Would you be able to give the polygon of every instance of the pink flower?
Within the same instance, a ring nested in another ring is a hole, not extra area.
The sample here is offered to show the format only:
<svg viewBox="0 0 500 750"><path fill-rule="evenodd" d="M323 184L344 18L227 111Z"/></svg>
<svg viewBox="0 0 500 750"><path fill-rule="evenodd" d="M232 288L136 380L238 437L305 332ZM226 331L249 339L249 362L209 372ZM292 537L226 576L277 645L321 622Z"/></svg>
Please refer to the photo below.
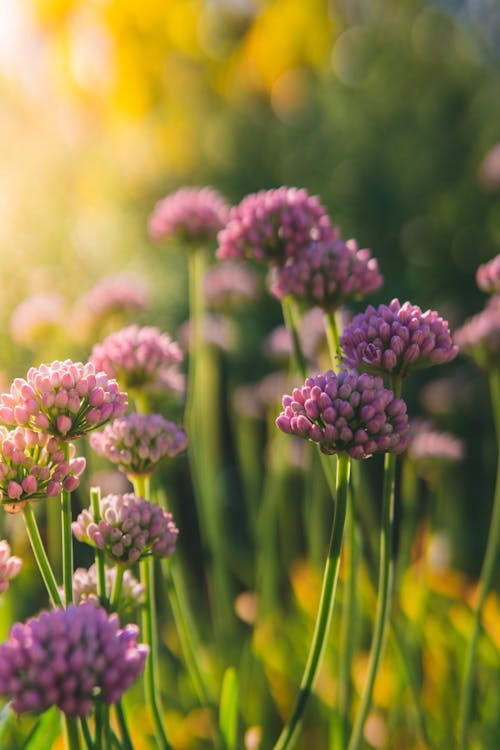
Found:
<svg viewBox="0 0 500 750"><path fill-rule="evenodd" d="M157 241L177 237L190 241L204 240L214 237L227 221L229 206L218 192L209 187L199 188L190 188L184 187L160 200L156 205L149 221L149 232L152 238Z"/></svg>
<svg viewBox="0 0 500 750"><path fill-rule="evenodd" d="M11 556L11 551L10 546L6 540L0 540L0 594L5 593L9 587L10 581L19 574L22 564L22 560L15 556Z"/></svg>
<svg viewBox="0 0 500 750"><path fill-rule="evenodd" d="M48 293L40 292L24 299L13 311L10 321L10 330L13 340L21 345L30 346L36 345L42 338L52 335L54 329L61 326L61 322L64 318L64 301L61 295L54 293Z"/></svg>
<svg viewBox="0 0 500 750"><path fill-rule="evenodd" d="M476 280L479 288L484 291L491 294L500 294L500 254L499 254L488 262L479 266L476 273Z"/></svg>

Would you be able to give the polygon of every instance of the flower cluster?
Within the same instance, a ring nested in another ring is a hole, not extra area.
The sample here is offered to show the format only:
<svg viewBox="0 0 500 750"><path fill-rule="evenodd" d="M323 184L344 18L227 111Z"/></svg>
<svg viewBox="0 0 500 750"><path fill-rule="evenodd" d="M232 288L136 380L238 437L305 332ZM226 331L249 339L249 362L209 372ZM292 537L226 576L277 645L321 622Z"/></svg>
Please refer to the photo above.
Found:
<svg viewBox="0 0 500 750"><path fill-rule="evenodd" d="M499 254L488 262L479 266L476 273L476 279L478 287L485 292L493 294L500 294L500 254Z"/></svg>
<svg viewBox="0 0 500 750"><path fill-rule="evenodd" d="M106 457L118 466L121 471L130 476L146 475L152 473L158 463L163 457L167 456L172 458L187 448L187 438L185 432L175 423L167 420L159 414L139 414L134 412L129 415L116 420L106 426L102 432L94 433L90 436L91 447L99 454Z"/></svg>
<svg viewBox="0 0 500 750"><path fill-rule="evenodd" d="M149 502L144 498L131 493L120 495L107 495L100 500L100 516L97 520L90 509L83 510L72 525L73 533L78 540L104 550L113 561L126 565L130 565L147 556L166 557L173 554L177 542L178 530L173 521L172 515L157 505Z"/></svg>
<svg viewBox="0 0 500 750"><path fill-rule="evenodd" d="M64 301L60 294L46 292L39 292L24 299L13 311L10 321L10 330L13 340L22 345L31 346L39 342L40 338L46 337L56 328L60 326L63 319Z"/></svg>
<svg viewBox="0 0 500 750"><path fill-rule="evenodd" d="M87 568L78 568L74 571L73 580L74 603L77 605L89 600L95 606L100 606L97 590L98 586L97 568L94 564ZM133 611L143 603L145 587L133 575L127 568L124 572L121 584L119 606L119 612ZM109 600L112 594L117 572L117 566L105 568L106 594ZM64 590L60 589L60 594L64 598Z"/></svg>
<svg viewBox="0 0 500 750"><path fill-rule="evenodd" d="M384 283L378 267L378 262L368 249L358 249L355 240L343 241L338 238L320 242L312 242L295 257L289 258L285 264L274 269L271 284L271 292L280 300L290 295L313 306L317 305L325 309L335 310L343 303L352 298L358 298L377 290Z"/></svg>
<svg viewBox="0 0 500 750"><path fill-rule="evenodd" d="M74 446L70 443L70 458L66 460L64 448L60 441L52 436L19 427L10 431L0 425L0 496L5 510L12 513L22 510L26 502L59 495L63 489L69 492L74 491L79 485L81 475L85 468L85 458L74 458Z"/></svg>
<svg viewBox="0 0 500 750"><path fill-rule="evenodd" d="M408 447L408 457L414 465L419 474L425 477L431 476L437 470L445 465L458 462L464 458L464 442L450 433L438 431L425 422L421 423L413 424L411 432L411 437Z"/></svg>
<svg viewBox="0 0 500 750"><path fill-rule="evenodd" d="M218 308L230 308L242 300L256 298L258 294L258 280L254 271L243 263L227 261L211 267L205 275L203 282L204 297L208 305Z"/></svg>
<svg viewBox="0 0 500 750"><path fill-rule="evenodd" d="M149 298L147 287L143 279L124 273L117 273L102 278L85 294L77 301L71 320L72 331L76 329L77 338L84 338L108 322L113 322L116 328L116 319L120 320L130 313L137 313L147 308Z"/></svg>
<svg viewBox="0 0 500 750"><path fill-rule="evenodd" d="M126 393L120 392L117 382L102 371L96 371L92 363L73 363L70 359L62 362L54 361L49 365L43 364L38 368L30 368L26 379L16 378L11 386L10 393L0 395L0 421L8 425L16 425L51 434L61 439L68 440L78 437L125 413L128 406Z"/></svg>
<svg viewBox="0 0 500 750"><path fill-rule="evenodd" d="M330 454L346 451L354 459L364 459L377 452L402 452L408 444L409 432L406 404L402 399L395 398L392 391L384 387L382 377L358 373L354 370L342 370L336 374L332 371L313 377L308 377L302 388L295 388L291 395L285 395L282 400L284 410L276 420L276 424L283 432L305 438L319 444L323 453Z"/></svg>
<svg viewBox="0 0 500 750"><path fill-rule="evenodd" d="M139 388L149 385L157 385L162 382L169 382L176 371L176 366L183 360L183 354L178 344L166 333L162 333L158 328L150 326L141 327L137 325L131 325L107 336L102 343L96 344L93 348L90 359L96 369L102 370L109 376L117 379L125 389Z"/></svg>
<svg viewBox="0 0 500 750"><path fill-rule="evenodd" d="M273 190L264 190L248 195L236 206L231 209L227 224L218 234L219 247L217 253L218 259L222 260L250 258L256 260L284 264L287 258L294 257L313 240L320 241L331 238L335 233L326 210L316 196L310 196L306 190L283 186Z"/></svg>
<svg viewBox="0 0 500 750"><path fill-rule="evenodd" d="M408 302L401 305L397 299L393 299L389 305L368 306L365 312L357 314L346 328L340 340L343 353L342 361L345 366L375 373L403 376L414 370L449 362L458 355L458 346L453 344L447 322L434 311L428 310L424 313L419 307Z"/></svg>
<svg viewBox="0 0 500 750"><path fill-rule="evenodd" d="M0 540L0 594L5 593L9 587L11 579L17 576L22 566L22 560L18 557L11 555L11 550L10 546L6 540Z"/></svg>
<svg viewBox="0 0 500 750"><path fill-rule="evenodd" d="M188 240L204 240L215 236L220 229L225 225L229 212L229 206L221 195L214 188L207 187L203 188L182 188L159 201L156 205L149 221L149 232L152 238L157 241L178 236Z"/></svg>
<svg viewBox="0 0 500 750"><path fill-rule="evenodd" d="M8 640L0 645L0 694L12 701L11 706L16 713L32 712L40 713L55 705L68 716L87 716L92 710L95 700L98 696L107 704L116 703L142 672L148 652L148 646L137 643L138 627L130 624L120 629L118 617L87 602L78 607L71 605L66 609L56 609L42 613L24 623L16 623L11 629Z"/></svg>
<svg viewBox="0 0 500 750"><path fill-rule="evenodd" d="M462 352L472 357L478 365L488 370L500 367L500 296L494 295L489 300L485 309L468 320L454 333L454 340Z"/></svg>

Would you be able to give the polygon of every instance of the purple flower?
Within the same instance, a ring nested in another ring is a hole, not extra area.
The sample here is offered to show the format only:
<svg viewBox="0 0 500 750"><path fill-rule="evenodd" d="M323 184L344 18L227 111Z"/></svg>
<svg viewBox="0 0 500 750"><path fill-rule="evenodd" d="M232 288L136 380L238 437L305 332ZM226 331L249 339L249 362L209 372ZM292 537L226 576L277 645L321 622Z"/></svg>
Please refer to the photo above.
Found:
<svg viewBox="0 0 500 750"><path fill-rule="evenodd" d="M406 301L402 306L397 299L393 299L389 305L368 306L364 313L357 314L345 329L339 341L344 353L342 359L344 365L365 371L382 374L386 373L403 376L414 370L449 362L458 355L458 347L452 343L448 323L434 311L429 310L422 312L420 308Z"/></svg>
<svg viewBox="0 0 500 750"><path fill-rule="evenodd" d="M102 343L94 345L90 359L96 368L104 371L111 377L116 378L126 390L141 388L145 386L158 386L163 383L168 384L174 382L174 377L177 373L177 365L183 360L183 354L179 346L167 333L162 333L157 327L132 325L107 336Z"/></svg>
<svg viewBox="0 0 500 750"><path fill-rule="evenodd" d="M63 440L70 440L80 436L102 425L110 419L120 416L125 412L128 406L126 393L120 392L116 381L103 372L96 372L93 363L73 363L70 359L63 362L55 361L49 365L43 364L38 368L30 368L26 379L18 378L14 380L9 393L0 395L0 421L8 425L17 425L53 435Z"/></svg>
<svg viewBox="0 0 500 750"><path fill-rule="evenodd" d="M255 299L259 293L258 278L255 272L244 263L227 261L218 264L209 269L205 275L203 282L203 288L205 299L207 304L218 309L231 309L243 300Z"/></svg>
<svg viewBox="0 0 500 750"><path fill-rule="evenodd" d="M352 299L358 299L378 289L382 285L383 280L378 268L378 263L368 249L358 249L355 240L342 241L338 238L320 242L313 242L295 256L288 258L284 265L274 268L272 274L271 291L279 300L291 296L306 303L309 307L318 306L324 309L335 310L342 304Z"/></svg>
<svg viewBox="0 0 500 750"><path fill-rule="evenodd" d="M97 594L97 569L95 563L88 568L78 568L74 571L73 578L74 603L77 605L87 601L98 607L100 603ZM126 613L134 611L143 603L145 587L133 575L129 569L124 571L120 590L120 598L118 604L118 613ZM112 593L117 571L117 566L105 568L106 588L106 594L110 599ZM64 601L64 591L62 587L60 593Z"/></svg>
<svg viewBox="0 0 500 750"><path fill-rule="evenodd" d="M129 493L121 495L107 495L100 500L100 516L97 520L93 515L91 508L82 511L72 526L73 533L78 540L103 550L115 562L126 565L130 565L147 556L163 557L172 556L176 546L178 530L173 521L172 515L160 507L135 494Z"/></svg>
<svg viewBox="0 0 500 750"><path fill-rule="evenodd" d="M219 248L216 255L220 260L241 259L248 258L260 261L282 264L290 257L294 257L313 240L322 241L336 236L336 231L331 225L328 214L316 196L310 196L306 190L292 187L282 187L272 190L264 190L247 196L236 206L231 209L228 222L218 235Z"/></svg>
<svg viewBox="0 0 500 750"><path fill-rule="evenodd" d="M491 294L500 294L500 254L499 254L488 262L479 266L476 273L476 280L479 288L484 291Z"/></svg>
<svg viewBox="0 0 500 750"><path fill-rule="evenodd" d="M79 486L80 476L84 471L86 463L84 458L74 458L75 447L70 443L70 457L67 461L62 443L52 436L19 427L10 431L0 425L0 496L4 509L10 513L16 513L22 510L27 502L58 496L62 490L73 491Z"/></svg>
<svg viewBox="0 0 500 750"><path fill-rule="evenodd" d="M460 348L461 352L472 357L480 367L488 370L500 367L500 295L494 295L489 300L484 310L467 320L455 333L454 338L455 342Z"/></svg>
<svg viewBox="0 0 500 750"><path fill-rule="evenodd" d="M295 388L291 395L285 395L282 400L284 410L276 420L276 426L285 433L299 436L319 444L323 453L332 454L344 451L357 460L364 459L377 452L401 453L406 447L409 439L409 428L405 401L394 398L393 391L384 388L382 377L358 373L354 370L342 370L336 374L332 371L313 377L308 377L302 388Z"/></svg>
<svg viewBox="0 0 500 750"><path fill-rule="evenodd" d="M185 432L175 423L167 420L159 414L140 414L134 413L116 420L106 426L103 432L93 433L90 437L90 445L99 454L106 457L118 466L121 471L130 476L148 475L152 473L161 459L167 456L172 458L187 448L187 440Z"/></svg>
<svg viewBox="0 0 500 750"><path fill-rule="evenodd" d="M229 212L229 207L225 200L217 191L210 187L198 188L190 188L184 187L160 200L156 205L149 221L149 234L156 241L176 237L192 241L199 240L205 240L216 236L217 232L225 225Z"/></svg>
<svg viewBox="0 0 500 750"><path fill-rule="evenodd" d="M11 551L10 546L6 540L0 540L0 594L5 593L9 587L10 581L17 576L22 566L22 561L19 557L11 556Z"/></svg>
<svg viewBox="0 0 500 750"><path fill-rule="evenodd" d="M142 672L148 652L147 645L137 643L138 627L130 624L120 629L118 616L87 603L77 606L71 605L66 609L56 609L44 612L24 623L15 623L11 629L8 640L0 645L0 694L12 701L11 706L18 713L32 712L40 713L55 705L68 716L85 716L91 713L96 697L108 704L116 703Z"/></svg>

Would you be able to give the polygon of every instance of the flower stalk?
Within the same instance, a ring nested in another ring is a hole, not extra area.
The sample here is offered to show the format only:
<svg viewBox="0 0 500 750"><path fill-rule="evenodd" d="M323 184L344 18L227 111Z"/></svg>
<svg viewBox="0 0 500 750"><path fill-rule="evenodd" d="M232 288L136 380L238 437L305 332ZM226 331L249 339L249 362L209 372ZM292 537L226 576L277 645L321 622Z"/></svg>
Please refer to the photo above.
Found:
<svg viewBox="0 0 500 750"><path fill-rule="evenodd" d="M61 607L63 606L57 583L44 547L33 511L31 503L27 502L23 510L24 521L29 540L39 569L48 592L51 602L54 607Z"/></svg>

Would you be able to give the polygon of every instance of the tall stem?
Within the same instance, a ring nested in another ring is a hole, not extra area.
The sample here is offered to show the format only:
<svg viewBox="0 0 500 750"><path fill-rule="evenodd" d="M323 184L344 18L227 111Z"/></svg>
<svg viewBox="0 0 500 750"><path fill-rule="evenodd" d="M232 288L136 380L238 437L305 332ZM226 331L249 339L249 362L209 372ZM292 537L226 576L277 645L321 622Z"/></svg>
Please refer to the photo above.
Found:
<svg viewBox="0 0 500 750"><path fill-rule="evenodd" d="M71 493L63 489L61 493L61 511L62 533L63 565L63 582L66 606L73 603L73 545L71 525L72 520L71 497ZM66 461L70 460L70 444L64 441L63 446Z"/></svg>
<svg viewBox="0 0 500 750"><path fill-rule="evenodd" d="M286 297L282 302L282 311L285 324L291 334L292 340L293 356L295 367L305 380L307 372L307 364L302 349L299 336L298 324L297 320L298 316L295 303L290 297Z"/></svg>
<svg viewBox="0 0 500 750"><path fill-rule="evenodd" d="M340 558L346 513L348 485L350 468L350 457L342 452L338 455L337 466L337 486L335 510L329 550L324 572L320 602L313 636L306 665L300 685L299 691L291 718L283 729L273 750L284 750L290 747L297 737L304 711L316 677L327 640L332 616L339 570Z"/></svg>
<svg viewBox="0 0 500 750"><path fill-rule="evenodd" d="M97 575L97 593L100 601L103 603L107 602L106 580L105 555L103 549L95 548L95 556ZM101 492L99 487L92 487L90 490L90 495L92 514L96 523L98 523L100 519L100 500Z"/></svg>
<svg viewBox="0 0 500 750"><path fill-rule="evenodd" d="M66 746L67 750L80 750L80 739L77 718L64 715L64 731Z"/></svg>
<svg viewBox="0 0 500 750"><path fill-rule="evenodd" d="M459 727L459 750L464 750L467 746L468 725L470 720L475 668L476 664L478 644L481 628L483 611L487 595L490 591L496 558L500 542L500 371L496 370L490 373L490 389L497 440L498 457L497 462L497 471L491 519L485 553L479 580L479 592L476 606L474 612L473 628L467 648L460 700Z"/></svg>
<svg viewBox="0 0 500 750"><path fill-rule="evenodd" d="M337 367L340 354L340 343L337 322L335 310L325 310L324 314L325 318L325 326L328 348L333 369Z"/></svg>
<svg viewBox="0 0 500 750"><path fill-rule="evenodd" d="M374 630L370 652L367 677L359 711L352 732L348 746L348 750L357 750L362 740L364 726L372 701L373 690L378 669L382 656L389 623L394 574L394 509L396 454L386 452L384 464L384 476L382 510L382 522L380 540L378 592L377 605ZM399 397L401 390L401 382L399 378L393 378L392 386L395 398Z"/></svg>
<svg viewBox="0 0 500 750"><path fill-rule="evenodd" d="M54 607L62 607L63 605L56 581L44 547L41 538L36 520L30 503L28 501L24 508L23 513L25 525L29 540L39 569L48 592L51 602Z"/></svg>

